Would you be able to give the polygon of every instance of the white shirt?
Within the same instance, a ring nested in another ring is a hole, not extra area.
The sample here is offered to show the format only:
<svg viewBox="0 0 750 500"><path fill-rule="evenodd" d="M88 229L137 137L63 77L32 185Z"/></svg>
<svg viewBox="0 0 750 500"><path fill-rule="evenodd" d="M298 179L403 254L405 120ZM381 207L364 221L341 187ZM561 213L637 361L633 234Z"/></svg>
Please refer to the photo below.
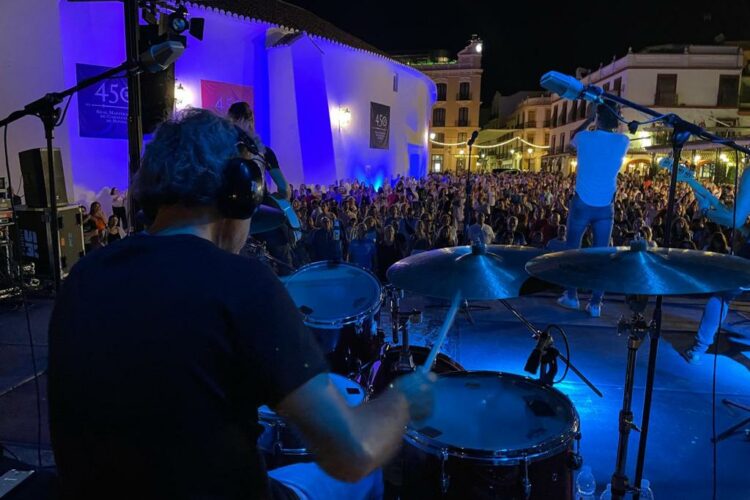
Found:
<svg viewBox="0 0 750 500"><path fill-rule="evenodd" d="M623 134L596 130L598 131L582 131L574 136L573 143L577 150L578 156L576 191L582 200L588 205L597 207L606 206L612 202L616 189L617 174L621 167L629 145L629 138Z"/></svg>
<svg viewBox="0 0 750 500"><path fill-rule="evenodd" d="M486 223L481 226L477 223L470 226L468 232L469 240L473 243L479 240L483 240L486 245L491 245L495 238L494 232L491 227Z"/></svg>

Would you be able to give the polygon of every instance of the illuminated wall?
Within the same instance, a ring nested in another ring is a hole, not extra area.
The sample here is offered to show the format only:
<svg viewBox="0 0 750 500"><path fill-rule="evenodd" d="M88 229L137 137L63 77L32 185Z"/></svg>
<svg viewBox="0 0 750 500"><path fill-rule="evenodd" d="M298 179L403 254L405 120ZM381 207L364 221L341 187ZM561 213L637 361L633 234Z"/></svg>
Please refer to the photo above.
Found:
<svg viewBox="0 0 750 500"><path fill-rule="evenodd" d="M188 38L188 48L175 65L175 76L195 106L212 107L217 103L201 103L201 79L251 88L258 132L264 141L275 149L290 183L330 183L339 178L357 178L379 183L397 174L422 175L427 169L427 130L430 110L435 97L434 83L421 73L380 56L308 35L297 36L288 45L276 46L280 30L267 23L253 21L191 5L190 14L207 18L204 41ZM48 91L76 84L76 64L113 67L125 60L123 13L121 2L69 2L65 0L29 0L36 3L35 16L46 11L49 39L26 47L23 58L5 55L5 69L17 79L11 84L4 78L2 110L9 112ZM64 126L56 133L56 145L62 148L69 186L76 186L72 199L91 201L95 196L103 200L108 211L105 187L127 187L127 142L124 138L82 137L79 128L78 96L72 99ZM387 150L370 148L370 102L390 106L390 138ZM42 130L29 142L29 132L36 124L23 125L24 136L10 132L10 153L14 165L19 150L43 144ZM18 36L13 26L28 32L28 22L13 23L0 32L2 46L11 46ZM121 89L105 89L112 92L106 105L123 106ZM349 123L341 123L339 111L348 108ZM53 72L40 81L39 67ZM18 19L26 15L22 9L9 15ZM394 92L394 78L398 79L398 90ZM37 61L32 66L24 62L31 59Z"/></svg>

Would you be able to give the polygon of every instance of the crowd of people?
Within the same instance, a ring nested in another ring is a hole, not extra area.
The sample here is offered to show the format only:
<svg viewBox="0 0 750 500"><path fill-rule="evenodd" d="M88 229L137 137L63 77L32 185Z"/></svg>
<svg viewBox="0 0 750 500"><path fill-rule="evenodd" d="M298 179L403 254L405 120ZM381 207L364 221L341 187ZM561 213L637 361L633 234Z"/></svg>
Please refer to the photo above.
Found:
<svg viewBox="0 0 750 500"><path fill-rule="evenodd" d="M281 263L276 270L284 274L309 262L321 260L346 260L371 270L383 280L388 267L398 260L414 253L482 240L485 244L524 245L558 251L567 248L566 229L569 202L575 192L575 178L557 173L518 172L480 175L472 177L471 206L465 211L466 177L434 174L421 179L401 177L379 188L357 181L342 181L330 186L290 186L292 205L300 221L301 237L295 238L290 229L274 237L256 236L264 241L268 253ZM635 237L645 239L650 246L662 246L664 241L664 220L668 194L669 179L663 173L652 176L620 173L614 208L614 223L610 244L617 246L626 245ZM687 185L679 184L677 191L676 216L671 227L671 247L729 253L728 229L710 221L705 214L705 206ZM708 185L709 189L725 204L733 205L733 187ZM593 244L590 227L582 239L584 248ZM468 229L464 223L467 214L470 218Z"/></svg>

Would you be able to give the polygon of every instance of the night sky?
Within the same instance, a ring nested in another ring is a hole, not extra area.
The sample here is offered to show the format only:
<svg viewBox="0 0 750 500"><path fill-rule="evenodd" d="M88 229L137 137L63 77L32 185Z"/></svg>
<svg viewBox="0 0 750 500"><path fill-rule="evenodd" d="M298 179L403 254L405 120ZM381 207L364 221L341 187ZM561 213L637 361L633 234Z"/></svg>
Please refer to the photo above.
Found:
<svg viewBox="0 0 750 500"><path fill-rule="evenodd" d="M305 8L369 43L387 52L421 49L447 49L455 53L463 47L474 32L484 39L484 57L483 102L488 102L496 90L506 95L522 89L537 89L539 76L550 69L573 73L577 67L597 68L600 62L609 63L614 55L623 56L631 45L635 51L650 45L669 43L711 43L717 34L724 33L728 39L750 40L750 0L713 0L704 2L663 0L603 1L573 0L550 2L524 0L447 3L437 1L383 0L290 0L294 4Z"/></svg>

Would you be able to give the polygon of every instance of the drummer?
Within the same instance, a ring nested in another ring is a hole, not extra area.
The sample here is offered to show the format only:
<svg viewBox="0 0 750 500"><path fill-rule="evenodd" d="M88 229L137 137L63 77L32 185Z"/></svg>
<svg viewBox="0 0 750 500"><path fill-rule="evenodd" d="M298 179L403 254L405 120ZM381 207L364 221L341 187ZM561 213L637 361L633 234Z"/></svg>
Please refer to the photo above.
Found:
<svg viewBox="0 0 750 500"><path fill-rule="evenodd" d="M591 227L594 239L594 247L609 247L613 223L615 194L617 189L617 176L630 141L626 135L618 132L618 113L615 102L606 101L596 107L596 129L592 131L585 130L593 120L593 116L589 117L572 135L571 146L577 149L578 159L575 195L570 201L567 229L567 249L579 248L587 228ZM580 306L576 288L570 288L557 301L562 307L578 310ZM601 312L603 292L594 290L586 310L592 317L599 317Z"/></svg>
<svg viewBox="0 0 750 500"><path fill-rule="evenodd" d="M160 126L146 151L133 188L139 202L156 206L156 217L149 231L121 240L78 262L58 293L49 328L49 398L51 439L59 474L62 499L155 499L180 498L247 499L378 498L383 487L378 468L397 452L407 421L428 416L432 408L432 376L419 372L402 377L377 400L351 409L329 380L325 360L283 285L262 263L235 255L247 239L250 220L233 219L218 210L226 161L237 155L238 130L228 121L206 110L192 109ZM256 444L259 429L257 407L267 405L296 423L316 453L317 463L295 465L266 472ZM92 309L91 297L108 296L109 300ZM114 289L99 278L105 274L120 284Z"/></svg>

